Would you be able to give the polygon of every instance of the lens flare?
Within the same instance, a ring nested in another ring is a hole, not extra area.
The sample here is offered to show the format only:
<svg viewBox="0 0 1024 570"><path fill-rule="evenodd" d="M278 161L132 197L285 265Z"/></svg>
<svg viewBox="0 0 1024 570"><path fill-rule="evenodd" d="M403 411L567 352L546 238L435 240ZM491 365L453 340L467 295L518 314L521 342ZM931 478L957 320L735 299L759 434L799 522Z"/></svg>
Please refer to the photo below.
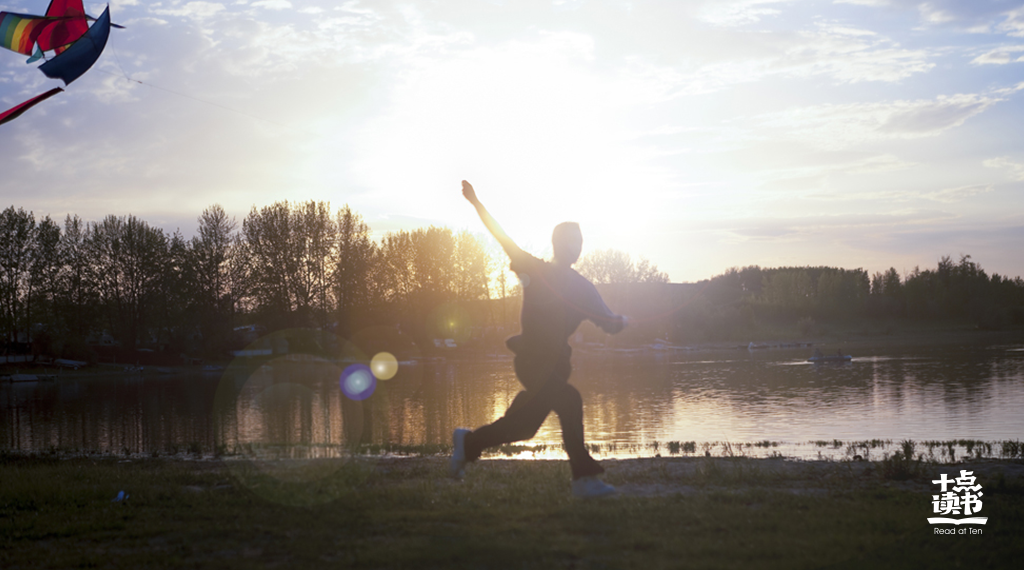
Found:
<svg viewBox="0 0 1024 570"><path fill-rule="evenodd" d="M216 445L235 452L224 462L238 484L265 500L292 506L322 505L353 492L373 473L373 460L354 452L363 441L364 405L329 389L344 375L338 361L365 361L370 357L349 341L327 332L307 329L287 329L256 338L225 368L215 395L219 431ZM371 393L364 378L351 383L366 397ZM376 380L367 372L371 385Z"/></svg>
<svg viewBox="0 0 1024 570"><path fill-rule="evenodd" d="M376 387L376 378L369 367L363 364L354 364L349 366L342 372L340 380L340 387L343 393L352 400L360 401L369 398L373 393Z"/></svg>
<svg viewBox="0 0 1024 570"><path fill-rule="evenodd" d="M370 365L373 375L380 380L389 380L397 374L398 370L398 362L395 356L388 352L380 352L373 357Z"/></svg>

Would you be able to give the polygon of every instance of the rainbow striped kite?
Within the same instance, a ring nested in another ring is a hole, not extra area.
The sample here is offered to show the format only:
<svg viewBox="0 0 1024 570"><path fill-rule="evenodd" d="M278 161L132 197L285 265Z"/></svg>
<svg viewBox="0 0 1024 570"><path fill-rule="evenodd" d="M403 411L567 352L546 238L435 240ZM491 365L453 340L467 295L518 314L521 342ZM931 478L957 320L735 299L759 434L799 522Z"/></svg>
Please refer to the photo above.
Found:
<svg viewBox="0 0 1024 570"><path fill-rule="evenodd" d="M67 85L85 73L98 59L106 44L111 26L108 6L98 19L85 14L82 0L52 0L44 16L0 12L0 47L25 55L30 55L29 63L45 57L46 51L54 54L39 69L48 77L61 79ZM0 114L0 124L12 120L34 105L63 90L57 88L35 97ZM88 20L94 20L93 26L89 26Z"/></svg>
<svg viewBox="0 0 1024 570"><path fill-rule="evenodd" d="M0 46L25 55L34 55L32 61L41 57L42 52L53 51L58 54L87 31L88 27L81 0L53 0L48 8L45 16L38 16L0 12Z"/></svg>

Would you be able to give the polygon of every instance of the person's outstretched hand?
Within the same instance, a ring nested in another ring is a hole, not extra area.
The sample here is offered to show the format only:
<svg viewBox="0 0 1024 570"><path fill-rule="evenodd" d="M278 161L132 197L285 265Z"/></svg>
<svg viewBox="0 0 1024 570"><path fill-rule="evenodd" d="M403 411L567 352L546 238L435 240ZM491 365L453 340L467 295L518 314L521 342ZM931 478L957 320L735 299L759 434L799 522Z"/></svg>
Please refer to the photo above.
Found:
<svg viewBox="0 0 1024 570"><path fill-rule="evenodd" d="M464 180L462 182L462 191L463 195L471 204L476 205L478 201L475 191L471 184L468 181Z"/></svg>

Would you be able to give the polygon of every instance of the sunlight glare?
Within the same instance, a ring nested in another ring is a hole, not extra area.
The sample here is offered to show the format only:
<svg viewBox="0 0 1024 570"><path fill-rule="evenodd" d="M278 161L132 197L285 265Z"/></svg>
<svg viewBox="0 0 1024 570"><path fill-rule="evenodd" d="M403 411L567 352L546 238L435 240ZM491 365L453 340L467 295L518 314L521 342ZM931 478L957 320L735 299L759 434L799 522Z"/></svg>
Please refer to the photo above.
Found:
<svg viewBox="0 0 1024 570"><path fill-rule="evenodd" d="M548 244L552 226L567 219L592 224L591 230L610 228L614 220L618 231L640 231L649 212L636 200L638 187L651 188L659 184L656 170L645 164L651 157L631 145L626 101L634 100L638 86L617 78L614 71L594 66L591 38L569 33L544 36L532 43L516 42L496 48L479 48L456 57L421 61L416 69L406 74L394 95L389 115L366 130L357 169L364 184L382 189L374 199L389 203L392 211L400 204L410 216L475 224L472 210L460 207L459 180L467 179L476 184L480 197L513 237L525 243Z"/></svg>

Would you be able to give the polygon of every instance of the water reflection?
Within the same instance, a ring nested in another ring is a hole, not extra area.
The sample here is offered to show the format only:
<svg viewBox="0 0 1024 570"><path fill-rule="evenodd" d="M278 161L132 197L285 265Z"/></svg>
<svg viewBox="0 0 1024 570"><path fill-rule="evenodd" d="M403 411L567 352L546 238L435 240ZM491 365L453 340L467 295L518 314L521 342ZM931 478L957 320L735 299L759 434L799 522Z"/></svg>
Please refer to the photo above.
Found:
<svg viewBox="0 0 1024 570"><path fill-rule="evenodd" d="M783 442L785 455L814 455L818 450L806 445L810 441L1018 439L1024 432L1024 351L1020 346L964 347L907 350L865 349L848 364L810 365L803 351L628 354L576 353L572 381L583 393L588 443L633 453L655 442ZM3 419L0 423L0 445L7 449L46 451L51 448L110 452L161 453L197 450L247 454L254 458L339 456L359 443L410 445L447 443L453 428L489 424L504 412L520 388L507 358L400 363L393 377L377 383L372 396L360 402L344 395L338 384L345 365L311 357L283 357L254 367L231 367L222 374L60 379L54 382L0 384ZM558 446L561 440L557 419L551 416L531 444Z"/></svg>

